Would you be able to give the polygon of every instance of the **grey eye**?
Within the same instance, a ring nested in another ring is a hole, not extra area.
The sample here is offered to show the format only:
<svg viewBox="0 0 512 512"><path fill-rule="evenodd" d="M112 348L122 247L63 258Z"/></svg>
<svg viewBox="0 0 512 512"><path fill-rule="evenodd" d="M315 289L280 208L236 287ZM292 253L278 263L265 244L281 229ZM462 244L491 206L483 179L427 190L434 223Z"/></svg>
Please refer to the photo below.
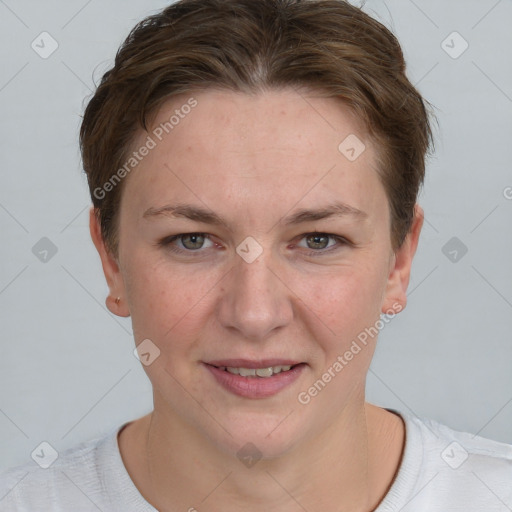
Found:
<svg viewBox="0 0 512 512"><path fill-rule="evenodd" d="M306 242L308 244L308 248L313 249L325 249L328 245L330 237L332 238L330 235L318 233L316 233L305 236Z"/></svg>
<svg viewBox="0 0 512 512"><path fill-rule="evenodd" d="M188 234L180 235L179 239L182 243L183 247L189 250L196 250L201 249L203 245L206 238L203 234L199 233L192 233Z"/></svg>

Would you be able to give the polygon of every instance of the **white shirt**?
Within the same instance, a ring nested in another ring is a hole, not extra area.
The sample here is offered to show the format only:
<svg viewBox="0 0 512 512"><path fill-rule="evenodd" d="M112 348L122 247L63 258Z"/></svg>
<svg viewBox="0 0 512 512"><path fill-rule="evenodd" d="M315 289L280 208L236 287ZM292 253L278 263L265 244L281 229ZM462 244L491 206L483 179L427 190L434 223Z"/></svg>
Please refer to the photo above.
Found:
<svg viewBox="0 0 512 512"><path fill-rule="evenodd" d="M406 441L403 455L395 480L375 512L512 512L512 445L457 431L435 421L388 409L402 416L406 427ZM155 508L146 502L130 478L122 461L116 435L125 424L110 430L107 434L79 444L61 453L49 468L43 469L33 462L3 471L0 475L0 512L99 512L156 512Z"/></svg>

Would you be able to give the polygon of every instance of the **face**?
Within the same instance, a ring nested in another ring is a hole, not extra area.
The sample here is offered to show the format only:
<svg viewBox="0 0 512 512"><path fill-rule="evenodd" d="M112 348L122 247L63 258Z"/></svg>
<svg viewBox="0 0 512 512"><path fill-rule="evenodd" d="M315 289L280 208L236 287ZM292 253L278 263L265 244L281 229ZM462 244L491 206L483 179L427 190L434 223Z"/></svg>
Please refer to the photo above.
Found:
<svg viewBox="0 0 512 512"><path fill-rule="evenodd" d="M364 381L376 345L375 326L379 327L380 313L399 312L405 305L405 290L422 220L417 220L400 251L391 249L389 205L375 166L376 150L350 112L338 101L285 90L249 95L209 90L174 98L160 109L151 132L142 134L134 147L152 147L125 179L120 213L118 261L106 252L94 220L90 225L113 296L122 296L121 305L108 304L117 315L131 315L136 345L146 340L152 362L144 368L153 385L155 411L170 422L232 454L250 440L266 455L276 456L340 423L348 411L358 411L364 401ZM178 112L171 129L162 130L162 125ZM339 145L350 135L355 151ZM354 135L366 148L355 160L362 146L354 146ZM285 366L270 377L269 367ZM193 108L182 108L192 98L197 102Z"/></svg>

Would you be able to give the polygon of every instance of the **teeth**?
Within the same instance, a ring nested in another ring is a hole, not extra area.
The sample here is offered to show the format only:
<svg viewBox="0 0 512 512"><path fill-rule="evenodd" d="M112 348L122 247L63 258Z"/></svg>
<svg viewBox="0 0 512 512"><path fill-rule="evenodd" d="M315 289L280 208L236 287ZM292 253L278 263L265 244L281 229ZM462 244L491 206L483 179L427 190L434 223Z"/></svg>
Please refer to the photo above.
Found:
<svg viewBox="0 0 512 512"><path fill-rule="evenodd" d="M246 377L251 376L255 376L256 374L256 369L254 369L238 368L240 376Z"/></svg>
<svg viewBox="0 0 512 512"><path fill-rule="evenodd" d="M266 378L270 377L273 375L281 372L290 370L291 365L283 365L281 366L277 366L264 368L252 369L240 367L241 368L229 367L221 367L220 369L228 371L230 373L238 375L245 377L257 377L255 376Z"/></svg>
<svg viewBox="0 0 512 512"><path fill-rule="evenodd" d="M270 368L266 368L256 369L255 373L260 377L269 377L273 375L273 367L268 367Z"/></svg>

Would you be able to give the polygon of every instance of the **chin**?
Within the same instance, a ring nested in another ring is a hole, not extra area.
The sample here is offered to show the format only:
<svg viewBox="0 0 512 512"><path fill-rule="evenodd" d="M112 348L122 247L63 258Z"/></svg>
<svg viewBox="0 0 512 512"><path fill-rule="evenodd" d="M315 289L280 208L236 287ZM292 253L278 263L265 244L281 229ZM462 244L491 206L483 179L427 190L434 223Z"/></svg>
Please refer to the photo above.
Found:
<svg viewBox="0 0 512 512"><path fill-rule="evenodd" d="M214 442L220 450L242 461L245 456L260 459L272 459L281 457L294 448L305 435L304 426L296 424L297 417L294 421L290 420L294 413L287 417L290 411L284 414L256 413L247 413L243 414L237 413L229 418L223 425L228 430L229 434L217 425L216 435L212 436L212 432L209 433L210 440Z"/></svg>

